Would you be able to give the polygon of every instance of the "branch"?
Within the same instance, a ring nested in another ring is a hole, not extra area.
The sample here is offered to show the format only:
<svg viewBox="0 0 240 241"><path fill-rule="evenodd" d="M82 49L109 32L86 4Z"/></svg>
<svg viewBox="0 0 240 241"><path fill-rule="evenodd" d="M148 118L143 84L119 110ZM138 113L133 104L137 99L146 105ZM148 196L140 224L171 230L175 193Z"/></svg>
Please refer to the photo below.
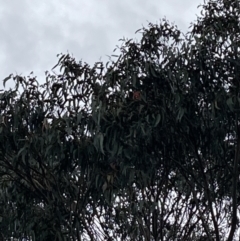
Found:
<svg viewBox="0 0 240 241"><path fill-rule="evenodd" d="M240 126L238 125L238 121L236 118L236 134L237 142L236 146L234 162L233 173L233 185L232 196L233 202L232 207L233 205L232 212L232 220L231 229L227 241L232 241L233 239L236 228L237 222L237 190L238 172L238 163L240 163Z"/></svg>

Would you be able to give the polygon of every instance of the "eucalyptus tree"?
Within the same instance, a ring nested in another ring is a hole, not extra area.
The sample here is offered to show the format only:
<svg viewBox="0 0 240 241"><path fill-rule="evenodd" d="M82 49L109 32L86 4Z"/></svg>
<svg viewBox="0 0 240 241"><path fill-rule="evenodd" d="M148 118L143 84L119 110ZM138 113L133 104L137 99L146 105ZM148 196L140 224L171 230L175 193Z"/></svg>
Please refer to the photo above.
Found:
<svg viewBox="0 0 240 241"><path fill-rule="evenodd" d="M124 40L118 50L119 54L105 65L99 61L92 67L85 63L76 61L72 56L61 54L55 67L57 73L46 72L46 82L39 86L36 77L10 76L4 80L13 79L16 84L15 88L2 91L0 97L0 135L1 231L5 237L29 237L33 240L198 240L236 240L238 233L239 181L240 135L239 122L239 50L240 28L239 21L240 7L238 1L211 0L202 6L202 14L185 35L175 26L164 19L158 24L149 24L147 28L137 30L141 35L140 41Z"/></svg>

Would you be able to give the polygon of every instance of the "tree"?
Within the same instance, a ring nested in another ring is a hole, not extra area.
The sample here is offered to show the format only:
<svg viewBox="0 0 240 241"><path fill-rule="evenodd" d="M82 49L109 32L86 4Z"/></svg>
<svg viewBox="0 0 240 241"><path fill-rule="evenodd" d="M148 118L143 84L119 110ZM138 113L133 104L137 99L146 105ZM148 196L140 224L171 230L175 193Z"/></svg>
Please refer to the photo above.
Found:
<svg viewBox="0 0 240 241"><path fill-rule="evenodd" d="M10 76L3 81L13 78L16 84L15 89L5 90L0 95L1 112L0 117L0 146L1 200L0 213L2 218L1 231L5 237L29 237L33 240L111 240L229 240L236 240L239 230L238 226L240 141L239 116L239 41L240 33L239 18L240 8L238 1L212 0L203 5L202 15L191 27L191 31L184 35L174 26L165 20L137 31L142 33L141 41L123 40L119 56L105 65L99 61L92 67L85 63L78 62L70 55L61 55L55 68L59 67L58 74L46 73L46 82L40 86L35 77Z"/></svg>

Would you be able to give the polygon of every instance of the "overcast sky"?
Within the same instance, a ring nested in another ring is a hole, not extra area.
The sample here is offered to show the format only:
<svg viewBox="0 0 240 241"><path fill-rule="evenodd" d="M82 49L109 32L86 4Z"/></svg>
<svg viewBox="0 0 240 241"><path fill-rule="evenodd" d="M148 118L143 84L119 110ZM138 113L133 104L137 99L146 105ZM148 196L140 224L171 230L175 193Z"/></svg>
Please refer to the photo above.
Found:
<svg viewBox="0 0 240 241"><path fill-rule="evenodd" d="M105 56L113 54L113 49L119 44L118 40L123 37L128 38L137 38L141 37L134 32L143 26L147 27L148 22L158 23L160 19L166 17L170 22L174 22L183 32L187 31L190 23L196 20L196 14L199 14L198 4L202 4L202 0L96 0L49 0L45 1L21 0L0 0L0 32L1 36L0 41L0 81L11 73L17 74L28 75L32 70L42 84L44 80L44 72L51 69L57 62L56 54L69 52L78 60L92 64L100 60L106 61L108 58Z"/></svg>

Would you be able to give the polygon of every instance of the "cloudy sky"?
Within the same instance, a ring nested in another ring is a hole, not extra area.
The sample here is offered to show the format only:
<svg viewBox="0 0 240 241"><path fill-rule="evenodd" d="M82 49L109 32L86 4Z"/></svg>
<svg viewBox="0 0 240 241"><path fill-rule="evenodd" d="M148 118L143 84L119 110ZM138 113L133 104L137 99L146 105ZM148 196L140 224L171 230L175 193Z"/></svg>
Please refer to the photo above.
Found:
<svg viewBox="0 0 240 241"><path fill-rule="evenodd" d="M148 22L156 23L165 16L171 22L173 22L185 33L192 21L196 20L196 15L200 11L197 7L203 0L98 0L51 0L45 1L21 0L0 0L0 31L1 35L0 42L0 81L11 73L28 75L32 70L42 84L44 80L44 72L51 69L57 62L56 54L69 52L78 60L92 64L98 60L108 61L107 55L113 54L113 50L119 42L118 41L121 37L138 39L140 35L136 35L134 32L143 26L147 27Z"/></svg>

